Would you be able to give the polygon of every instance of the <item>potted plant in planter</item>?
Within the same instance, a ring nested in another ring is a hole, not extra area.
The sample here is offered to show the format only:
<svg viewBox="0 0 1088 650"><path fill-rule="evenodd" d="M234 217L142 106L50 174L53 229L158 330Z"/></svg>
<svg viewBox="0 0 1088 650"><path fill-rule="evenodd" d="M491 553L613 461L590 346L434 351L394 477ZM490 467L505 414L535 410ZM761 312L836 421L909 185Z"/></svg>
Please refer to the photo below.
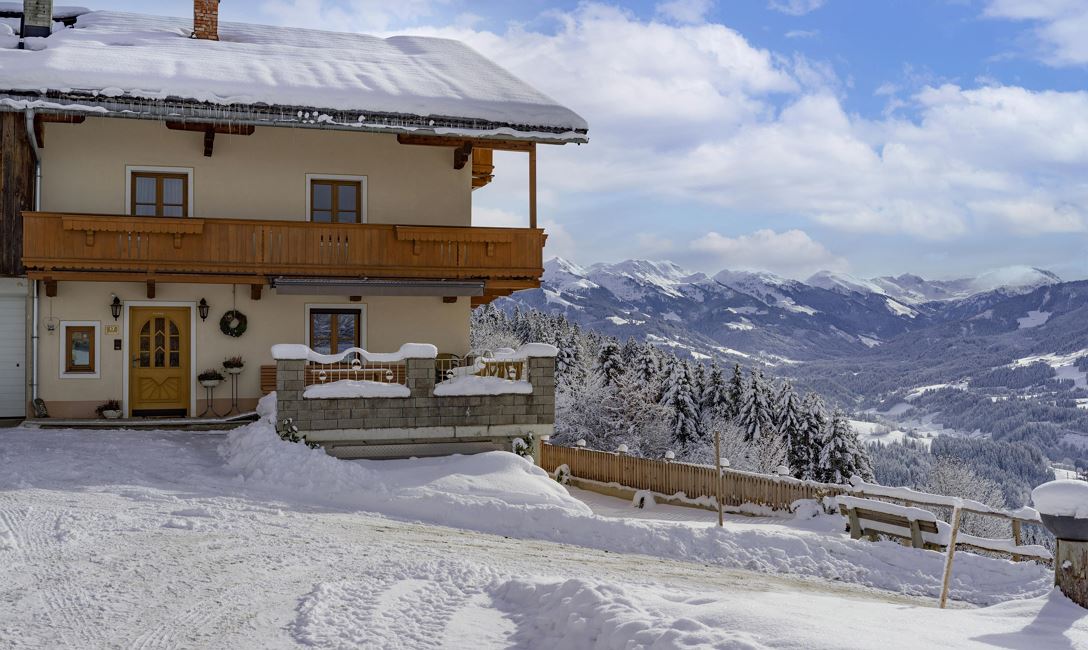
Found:
<svg viewBox="0 0 1088 650"><path fill-rule="evenodd" d="M226 377L216 369L209 369L199 373L197 379L201 385L207 388L212 388L218 385Z"/></svg>
<svg viewBox="0 0 1088 650"><path fill-rule="evenodd" d="M241 356L232 356L223 361L223 368L230 374L237 374L241 373L244 367L244 362Z"/></svg>
<svg viewBox="0 0 1088 650"><path fill-rule="evenodd" d="M1088 542L1088 482L1070 479L1063 479L1042 484L1033 490L1032 497L1035 507L1039 512L1044 526L1054 534L1056 538L1078 542Z"/></svg>
<svg viewBox="0 0 1088 650"><path fill-rule="evenodd" d="M108 419L117 419L121 417L122 413L122 408L120 402L114 399L112 399L96 407L95 412L101 417Z"/></svg>

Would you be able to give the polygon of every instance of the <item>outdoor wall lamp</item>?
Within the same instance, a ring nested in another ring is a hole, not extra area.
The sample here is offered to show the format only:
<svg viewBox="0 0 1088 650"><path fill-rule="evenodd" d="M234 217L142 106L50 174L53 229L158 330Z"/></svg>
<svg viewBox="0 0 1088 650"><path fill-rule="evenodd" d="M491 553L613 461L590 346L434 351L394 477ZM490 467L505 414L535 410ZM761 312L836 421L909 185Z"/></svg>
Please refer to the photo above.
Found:
<svg viewBox="0 0 1088 650"><path fill-rule="evenodd" d="M210 307L205 299L201 297L198 307L198 313L202 321L205 321L209 314Z"/></svg>
<svg viewBox="0 0 1088 650"><path fill-rule="evenodd" d="M110 310L112 315L115 320L118 320L121 313L122 308L122 304L119 298L115 295L113 295L112 301L110 304Z"/></svg>

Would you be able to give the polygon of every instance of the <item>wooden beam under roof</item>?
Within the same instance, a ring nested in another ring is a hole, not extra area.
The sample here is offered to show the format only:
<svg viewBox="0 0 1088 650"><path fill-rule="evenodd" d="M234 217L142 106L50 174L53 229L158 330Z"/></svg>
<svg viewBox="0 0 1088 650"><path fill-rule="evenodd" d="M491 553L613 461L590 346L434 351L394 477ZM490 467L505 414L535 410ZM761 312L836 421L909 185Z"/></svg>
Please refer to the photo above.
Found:
<svg viewBox="0 0 1088 650"><path fill-rule="evenodd" d="M529 152L534 143L513 140L457 137L405 134L398 134L397 139L400 144L410 145L460 147L470 142L475 147L504 151Z"/></svg>
<svg viewBox="0 0 1088 650"><path fill-rule="evenodd" d="M46 113L44 114L35 114L33 127L36 143L39 148L45 148L44 128L44 124L50 123L80 124L86 121L86 116L82 115L60 114L54 114Z"/></svg>
<svg viewBox="0 0 1088 650"><path fill-rule="evenodd" d="M202 132L204 136L203 143L204 147L203 152L204 157L212 157L214 148L214 142L216 134L233 135L252 135L255 130L255 126L251 124L191 122L179 121L166 121L167 129L195 132Z"/></svg>
<svg viewBox="0 0 1088 650"><path fill-rule="evenodd" d="M251 135L255 132L255 126L251 124L225 123L195 122L169 120L165 123L168 129L203 133L210 130L217 134L228 135L242 135L246 136Z"/></svg>

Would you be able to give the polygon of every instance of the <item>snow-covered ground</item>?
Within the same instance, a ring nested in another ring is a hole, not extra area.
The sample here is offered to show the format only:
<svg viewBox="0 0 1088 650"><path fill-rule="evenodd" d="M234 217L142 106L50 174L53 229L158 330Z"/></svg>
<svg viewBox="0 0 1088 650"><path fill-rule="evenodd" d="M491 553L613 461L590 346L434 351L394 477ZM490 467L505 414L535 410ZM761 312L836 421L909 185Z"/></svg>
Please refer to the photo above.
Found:
<svg viewBox="0 0 1088 650"><path fill-rule="evenodd" d="M537 469L511 454L379 462L341 462L318 451L279 441L264 422L227 434L12 429L0 432L0 647L366 647L370 648L855 647L1074 647L1088 644L1088 615L1050 590L1051 575L1039 566L958 554L952 593L962 609L941 611L931 608L943 557L936 553L847 539L830 516L798 521L731 518L724 530L696 521L601 517ZM990 607L962 610L967 603L1003 603Z"/></svg>

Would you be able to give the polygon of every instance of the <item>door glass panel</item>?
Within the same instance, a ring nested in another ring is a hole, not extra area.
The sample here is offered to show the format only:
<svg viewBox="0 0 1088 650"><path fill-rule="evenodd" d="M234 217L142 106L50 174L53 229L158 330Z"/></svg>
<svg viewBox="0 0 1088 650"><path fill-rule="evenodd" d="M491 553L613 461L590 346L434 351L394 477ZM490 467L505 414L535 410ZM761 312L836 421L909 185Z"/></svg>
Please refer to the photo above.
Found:
<svg viewBox="0 0 1088 650"><path fill-rule="evenodd" d="M136 203L145 203L156 204L156 179L153 177L147 177L135 176L136 188Z"/></svg>
<svg viewBox="0 0 1088 650"><path fill-rule="evenodd" d="M172 319L169 323L169 367L176 368L180 367L180 337L179 330Z"/></svg>
<svg viewBox="0 0 1088 650"><path fill-rule="evenodd" d="M150 325L150 321L142 327L139 339L139 366L145 368L150 366L150 350L151 346Z"/></svg>
<svg viewBox="0 0 1088 650"><path fill-rule="evenodd" d="M354 211L356 207L357 188L353 185L340 185L338 188L338 209L346 211Z"/></svg>
<svg viewBox="0 0 1088 650"><path fill-rule="evenodd" d="M176 178L163 178L163 204L170 204L180 206L183 202L183 191L184 183L182 179Z"/></svg>
<svg viewBox="0 0 1088 650"><path fill-rule="evenodd" d="M154 327L155 331L154 342L155 347L154 354L154 366L160 368L165 366L166 343L165 336L165 319L161 317L154 319Z"/></svg>
<svg viewBox="0 0 1088 650"><path fill-rule="evenodd" d="M328 184L313 183L313 208L316 210L330 210L332 207L332 186Z"/></svg>
<svg viewBox="0 0 1088 650"><path fill-rule="evenodd" d="M340 313L335 315L337 328L337 349L333 352L342 352L352 347L356 347L355 338L357 316L353 314Z"/></svg>
<svg viewBox="0 0 1088 650"><path fill-rule="evenodd" d="M320 211L314 210L312 217L312 221L317 222L326 223L331 222L332 218L332 213L329 211Z"/></svg>
<svg viewBox="0 0 1088 650"><path fill-rule="evenodd" d="M342 223L355 223L358 221L357 217L357 213L353 212L349 212L341 211L338 214L337 222Z"/></svg>
<svg viewBox="0 0 1088 650"><path fill-rule="evenodd" d="M332 353L331 346L332 322L334 315L322 313L311 313L311 327L310 331L311 343L310 347L316 352L322 354L328 354Z"/></svg>
<svg viewBox="0 0 1088 650"><path fill-rule="evenodd" d="M163 216L170 217L181 217L185 216L183 211L183 207L179 205L178 206L170 205L163 205Z"/></svg>
<svg viewBox="0 0 1088 650"><path fill-rule="evenodd" d="M156 206L153 204L137 204L135 207L135 215L140 216L156 216Z"/></svg>

